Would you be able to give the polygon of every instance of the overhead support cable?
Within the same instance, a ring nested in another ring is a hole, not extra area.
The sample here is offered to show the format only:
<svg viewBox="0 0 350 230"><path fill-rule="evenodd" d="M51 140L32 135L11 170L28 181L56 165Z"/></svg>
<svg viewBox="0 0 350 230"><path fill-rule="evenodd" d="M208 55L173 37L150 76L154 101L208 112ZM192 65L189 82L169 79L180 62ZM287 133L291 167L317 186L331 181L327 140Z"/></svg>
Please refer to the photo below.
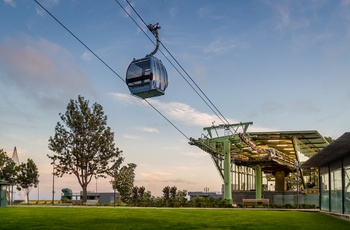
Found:
<svg viewBox="0 0 350 230"><path fill-rule="evenodd" d="M87 49L99 60L109 69L123 81L125 82L125 80L116 72L105 62L93 51L81 40L70 30L59 20L53 15L42 5L36 0L33 0L47 13L58 23L68 32L78 41Z"/></svg>
<svg viewBox="0 0 350 230"><path fill-rule="evenodd" d="M209 98L199 86L188 73L172 54L161 41L161 45L176 63L183 72L183 73L179 71L179 70L167 56L160 50L160 51L163 55L168 61L182 77L187 83L210 109L219 119L219 120L225 124L230 124L230 123L226 118ZM118 4L130 18L151 41L154 45L156 45L153 41L142 28L127 10L120 4L119 0L115 0ZM128 0L125 0L133 11L146 27L148 27L147 23L145 21L136 10ZM237 130L232 128L229 130L233 133L231 134L236 134ZM190 81L186 79L186 77L182 74L184 73ZM192 84L190 82L191 80Z"/></svg>
<svg viewBox="0 0 350 230"><path fill-rule="evenodd" d="M80 39L57 18L52 14L41 4L36 0L33 0L47 13L59 24L68 32L79 42L87 49L99 60L110 70L117 76L125 83L125 80L114 70L101 58L87 45ZM169 123L179 132L187 139L190 140L190 138L185 135L177 126L173 123L163 114L154 106L146 99L143 100L149 105L158 113Z"/></svg>

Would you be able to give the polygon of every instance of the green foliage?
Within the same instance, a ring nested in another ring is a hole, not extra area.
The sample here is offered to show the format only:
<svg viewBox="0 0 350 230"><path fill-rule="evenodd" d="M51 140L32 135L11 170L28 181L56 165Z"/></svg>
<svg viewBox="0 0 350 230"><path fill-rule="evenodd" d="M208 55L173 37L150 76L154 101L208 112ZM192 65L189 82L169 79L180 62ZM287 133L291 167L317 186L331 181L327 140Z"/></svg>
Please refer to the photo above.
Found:
<svg viewBox="0 0 350 230"><path fill-rule="evenodd" d="M32 159L28 159L26 163L21 163L17 177L17 187L18 191L23 189L27 197L27 200L29 204L29 194L32 189L37 187L37 186L39 182L39 174L38 169L36 165Z"/></svg>
<svg viewBox="0 0 350 230"><path fill-rule="evenodd" d="M11 158L7 156L6 152L2 149L0 149L0 179L2 179L8 181L15 184L17 175L19 169L18 168L16 165L16 164Z"/></svg>
<svg viewBox="0 0 350 230"><path fill-rule="evenodd" d="M331 137L324 136L324 137L327 141L330 145L333 141L334 143L334 139Z"/></svg>
<svg viewBox="0 0 350 230"><path fill-rule="evenodd" d="M49 143L48 148L57 154L47 156L53 161L56 176L62 177L65 174L72 174L76 176L83 190L83 200L86 201L87 197L87 187L93 178L100 177L105 177L112 174L114 170L118 169L123 160L121 156L122 151L115 147L114 138L114 134L107 125L107 117L104 113L101 105L94 103L90 109L89 105L89 101L84 99L82 96L78 96L78 100L69 100L65 114L60 114L61 122L57 123L54 136L49 138Z"/></svg>
<svg viewBox="0 0 350 230"><path fill-rule="evenodd" d="M135 185L132 189L132 195L131 200L134 204L135 203L139 202L140 198L139 199L138 187L136 186Z"/></svg>
<svg viewBox="0 0 350 230"><path fill-rule="evenodd" d="M114 188L114 184L116 185L116 189L117 189L121 197L122 201L127 203L131 202L132 198L132 191L134 186L135 170L137 166L136 164L132 163L128 163L128 165L126 166L121 167L119 171L116 176L116 182L112 181L112 188Z"/></svg>
<svg viewBox="0 0 350 230"><path fill-rule="evenodd" d="M169 191L169 195L171 200L175 200L177 192L177 188L178 187L174 186L172 187L171 187Z"/></svg>
<svg viewBox="0 0 350 230"><path fill-rule="evenodd" d="M165 187L164 187L162 191L163 193L163 198L165 201L170 200L170 188L171 187L167 186Z"/></svg>

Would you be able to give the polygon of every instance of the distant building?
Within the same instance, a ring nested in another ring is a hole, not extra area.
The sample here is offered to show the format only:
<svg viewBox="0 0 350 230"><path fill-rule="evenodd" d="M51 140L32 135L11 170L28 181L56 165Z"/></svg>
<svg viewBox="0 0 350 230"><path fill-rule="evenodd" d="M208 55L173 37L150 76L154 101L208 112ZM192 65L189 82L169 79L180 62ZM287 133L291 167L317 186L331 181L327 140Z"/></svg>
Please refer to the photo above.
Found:
<svg viewBox="0 0 350 230"><path fill-rule="evenodd" d="M188 195L190 199L191 200L196 197L208 197L216 199L221 198L223 198L223 194L218 193L214 192L204 192L198 191L200 192L188 192Z"/></svg>
<svg viewBox="0 0 350 230"><path fill-rule="evenodd" d="M114 192L99 192L99 193L88 191L87 194L87 200L96 200L96 203L101 204L109 204L114 203ZM73 193L72 190L68 188L63 188L65 189L62 189L61 199L66 198L73 201L78 201L83 199L83 194L82 190L80 193ZM120 196L118 192L116 192L116 199L115 197L116 202L120 202Z"/></svg>

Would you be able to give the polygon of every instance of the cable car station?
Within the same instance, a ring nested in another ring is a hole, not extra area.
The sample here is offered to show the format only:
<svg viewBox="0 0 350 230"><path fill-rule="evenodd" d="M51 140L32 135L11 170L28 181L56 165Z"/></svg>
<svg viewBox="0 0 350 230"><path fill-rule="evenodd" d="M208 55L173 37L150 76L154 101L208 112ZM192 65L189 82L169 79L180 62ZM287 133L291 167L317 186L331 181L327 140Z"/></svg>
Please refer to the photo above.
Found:
<svg viewBox="0 0 350 230"><path fill-rule="evenodd" d="M251 199L263 202L262 198L267 199L272 203L280 199L293 203L295 199L299 200L299 188L304 194L313 194L318 192L318 173L309 169L305 170L300 169L301 161L300 156L311 157L323 149L329 144L327 140L315 130L303 131L286 131L264 132L248 132L248 127L254 123L248 122L244 123L213 126L204 128L205 133L198 139L190 138L189 144L196 146L206 152L210 155L218 171L224 182L223 188L224 198L239 205L246 199ZM268 188L263 185L263 177L267 182L267 186L269 186L269 179L275 183L274 188ZM291 183L290 178L297 180ZM293 177L287 177L291 175L297 175Z"/></svg>

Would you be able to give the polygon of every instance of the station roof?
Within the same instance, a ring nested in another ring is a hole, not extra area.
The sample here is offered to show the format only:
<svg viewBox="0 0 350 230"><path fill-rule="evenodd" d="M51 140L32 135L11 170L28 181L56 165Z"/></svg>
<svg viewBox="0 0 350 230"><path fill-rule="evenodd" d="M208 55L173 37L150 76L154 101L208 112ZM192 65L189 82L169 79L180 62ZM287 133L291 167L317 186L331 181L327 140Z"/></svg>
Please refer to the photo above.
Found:
<svg viewBox="0 0 350 230"><path fill-rule="evenodd" d="M312 157L304 163L303 162L302 167L320 167L328 164L328 163L343 157L350 154L350 132L346 132L340 137L317 154Z"/></svg>
<svg viewBox="0 0 350 230"><path fill-rule="evenodd" d="M244 139L244 135L240 133L232 135L227 135L220 136L217 131L214 133L209 128L208 133L212 134L212 133L217 134L217 137L205 139L205 138L196 140L192 138L190 144L195 145L212 155L218 161L224 161L221 154L223 146L219 144L212 145L208 143L219 143L226 138L231 142L230 148L232 161L237 165L252 167L258 165L262 166L263 172L272 173L276 171L284 171L286 172L295 170L295 163L299 161L297 151L308 157L312 157L330 144L328 142L317 130L291 131L280 131L258 132L247 132L248 139ZM212 128L222 128L226 129L228 127L217 126Z"/></svg>
<svg viewBox="0 0 350 230"><path fill-rule="evenodd" d="M248 132L252 140L257 147L262 148L273 148L290 156L293 157L295 156L294 146L298 146L299 149L295 149L308 157L311 157L323 149L329 144L326 139L315 130L307 130L305 131L284 131L262 132Z"/></svg>

